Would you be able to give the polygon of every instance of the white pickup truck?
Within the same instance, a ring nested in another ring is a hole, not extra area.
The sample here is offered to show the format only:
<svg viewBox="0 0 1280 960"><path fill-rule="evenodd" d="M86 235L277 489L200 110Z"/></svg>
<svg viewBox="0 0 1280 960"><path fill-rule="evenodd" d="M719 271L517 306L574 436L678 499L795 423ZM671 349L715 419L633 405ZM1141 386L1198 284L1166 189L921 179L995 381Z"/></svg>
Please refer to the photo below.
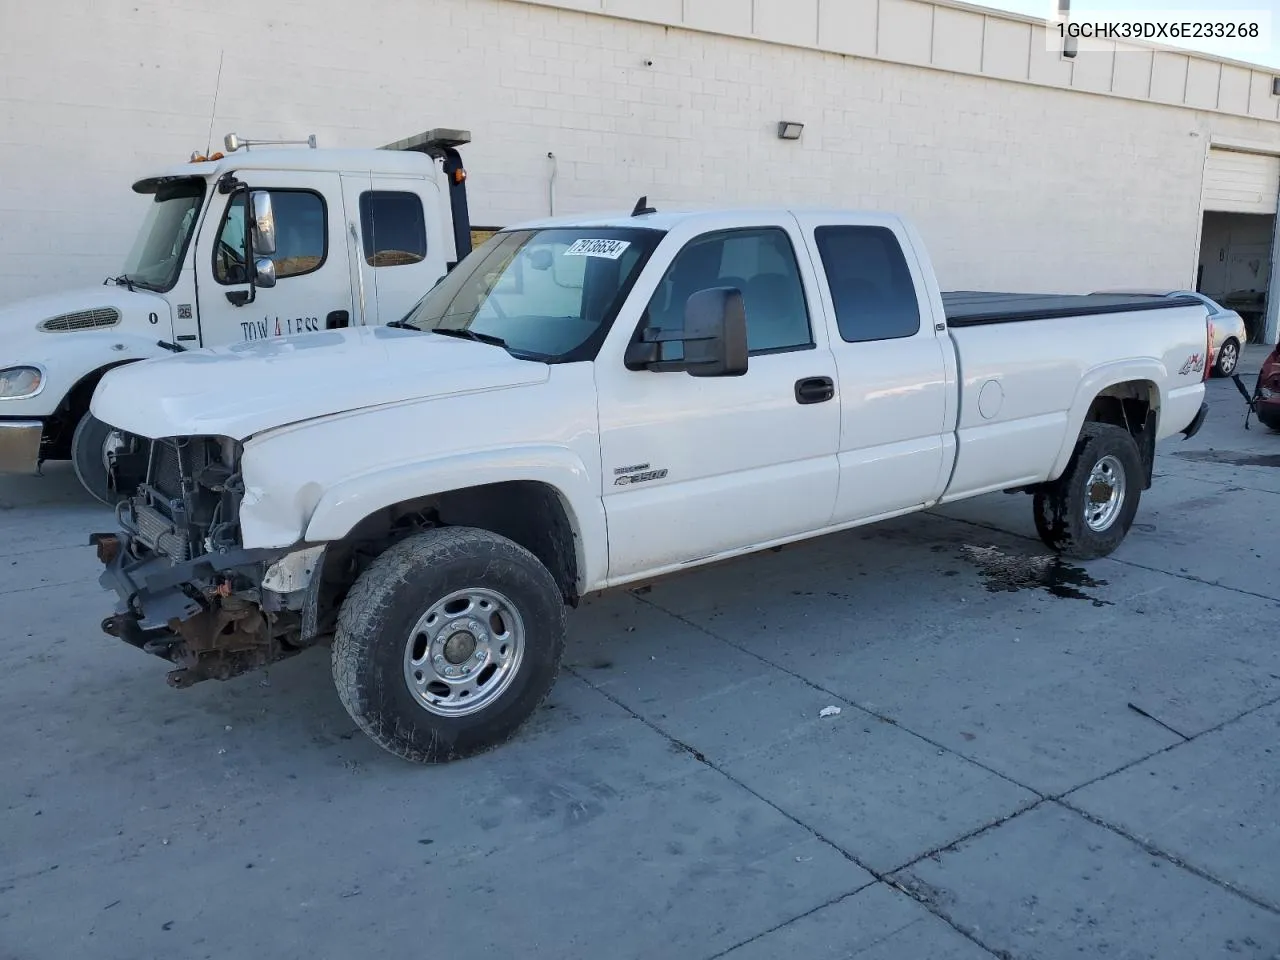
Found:
<svg viewBox="0 0 1280 960"><path fill-rule="evenodd" d="M16 302L0 310L0 473L36 473L44 460L71 460L84 488L101 501L113 503L134 487L145 464L145 446L87 415L90 397L107 369L184 350L399 319L450 266L472 250L465 174L458 148L471 140L468 131L437 129L376 150L296 149L226 137L227 153L201 156L138 181L132 189L151 200L123 273L104 284Z"/></svg>
<svg viewBox="0 0 1280 960"><path fill-rule="evenodd" d="M589 593L994 491L1032 493L1037 528L1050 548L1079 559L1105 556L1125 538L1151 476L1156 441L1203 423L1208 329L1204 304L1158 297L941 294L917 231L894 215L779 210L655 213L641 202L631 216L546 221L504 230L477 249L394 326L327 331L198 351L109 372L97 389L91 409L103 422L155 440L145 482L118 510L119 530L94 535L105 585L121 598L104 631L174 663L173 685L232 676L328 641L339 698L372 740L409 761L437 762L478 752L508 739L553 687L565 641L566 607Z"/></svg>

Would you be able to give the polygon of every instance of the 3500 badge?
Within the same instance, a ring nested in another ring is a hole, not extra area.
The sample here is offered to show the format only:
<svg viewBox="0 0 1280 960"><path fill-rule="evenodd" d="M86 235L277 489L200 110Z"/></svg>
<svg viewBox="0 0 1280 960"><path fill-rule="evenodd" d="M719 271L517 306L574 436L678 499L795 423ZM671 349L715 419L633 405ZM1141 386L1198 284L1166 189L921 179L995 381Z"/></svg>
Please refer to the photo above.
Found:
<svg viewBox="0 0 1280 960"><path fill-rule="evenodd" d="M667 478L669 471L665 469L653 470L648 463L637 466L616 469L614 474L619 474L614 482L616 486L633 485Z"/></svg>

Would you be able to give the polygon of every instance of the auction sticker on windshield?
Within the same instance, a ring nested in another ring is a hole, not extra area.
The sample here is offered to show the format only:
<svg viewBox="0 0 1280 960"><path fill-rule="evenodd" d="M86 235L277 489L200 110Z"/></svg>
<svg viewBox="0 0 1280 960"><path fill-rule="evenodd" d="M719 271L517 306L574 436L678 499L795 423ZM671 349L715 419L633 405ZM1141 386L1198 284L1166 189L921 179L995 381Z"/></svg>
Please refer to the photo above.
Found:
<svg viewBox="0 0 1280 960"><path fill-rule="evenodd" d="M584 238L577 241L564 252L564 256L583 256L603 258L613 260L618 259L630 245L629 241L605 239L588 239Z"/></svg>

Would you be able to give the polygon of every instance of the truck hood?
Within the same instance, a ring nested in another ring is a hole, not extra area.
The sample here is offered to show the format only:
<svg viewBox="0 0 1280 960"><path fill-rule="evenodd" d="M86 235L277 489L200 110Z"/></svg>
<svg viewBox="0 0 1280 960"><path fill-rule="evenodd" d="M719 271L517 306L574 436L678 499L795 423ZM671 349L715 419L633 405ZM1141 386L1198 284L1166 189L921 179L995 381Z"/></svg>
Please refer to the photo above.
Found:
<svg viewBox="0 0 1280 960"><path fill-rule="evenodd" d="M262 431L329 415L400 402L546 382L550 372L546 364L515 359L499 347L422 332L378 326L311 333L188 352L129 365L109 372L98 386L90 406L95 418L145 438L206 435L228 437L242 441Z"/></svg>
<svg viewBox="0 0 1280 960"><path fill-rule="evenodd" d="M0 306L0 362L46 362L50 353L59 349L57 345L62 337L92 334L109 337L125 333L153 335L156 340L168 339L172 333L170 304L162 296L145 291L105 284L23 299ZM51 320L60 320L71 329L47 331L39 326ZM154 324L149 321L152 314L157 318Z"/></svg>

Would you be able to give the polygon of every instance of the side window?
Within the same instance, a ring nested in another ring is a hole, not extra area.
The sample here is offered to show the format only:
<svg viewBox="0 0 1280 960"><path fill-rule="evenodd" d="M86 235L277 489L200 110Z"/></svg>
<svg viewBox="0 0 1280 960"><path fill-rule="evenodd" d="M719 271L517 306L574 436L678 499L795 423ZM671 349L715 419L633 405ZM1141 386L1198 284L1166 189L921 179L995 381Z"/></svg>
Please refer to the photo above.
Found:
<svg viewBox="0 0 1280 960"><path fill-rule="evenodd" d="M787 232L777 227L714 232L694 239L677 254L658 287L648 307L649 325L678 330L683 323L685 305L690 295L707 288L727 286L741 289L745 304L749 351L754 354L805 348L814 345L809 316L794 250ZM663 359L679 359L680 344L666 344Z"/></svg>
<svg viewBox="0 0 1280 960"><path fill-rule="evenodd" d="M427 236L422 202L416 194L396 191L373 191L362 193L359 200L364 256L369 266L382 267L414 264L424 261L427 251Z"/></svg>
<svg viewBox="0 0 1280 960"><path fill-rule="evenodd" d="M815 239L832 294L838 329L843 340L852 343L911 337L920 330L920 315L916 289L900 244L892 231L884 227L860 226L828 226L815 229Z"/></svg>
<svg viewBox="0 0 1280 960"><path fill-rule="evenodd" d="M324 263L327 253L327 220L324 200L315 192L296 190L271 190L271 196L276 228L276 251L272 256L278 280L314 272ZM244 244L245 196L241 193L234 197L224 216L214 254L214 277L220 284L236 284L248 282Z"/></svg>

